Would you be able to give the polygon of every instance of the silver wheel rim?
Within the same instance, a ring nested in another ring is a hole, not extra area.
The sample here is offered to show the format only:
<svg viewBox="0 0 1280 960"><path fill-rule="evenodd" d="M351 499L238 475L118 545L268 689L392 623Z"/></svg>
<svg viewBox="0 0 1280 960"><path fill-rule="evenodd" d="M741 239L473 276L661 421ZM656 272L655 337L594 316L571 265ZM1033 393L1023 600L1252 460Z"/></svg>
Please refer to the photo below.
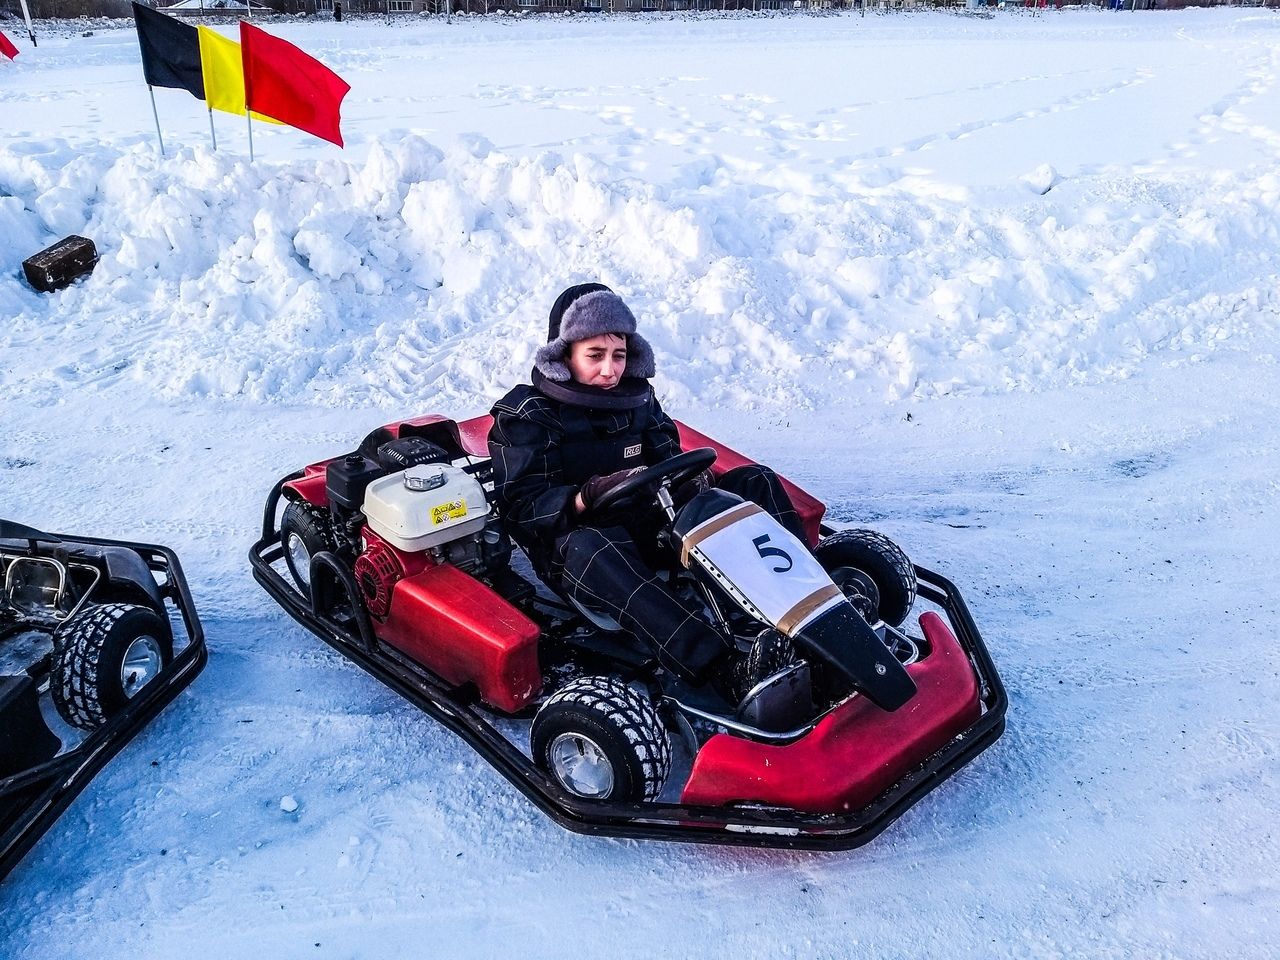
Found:
<svg viewBox="0 0 1280 960"><path fill-rule="evenodd" d="M297 533L290 531L287 537L286 546L291 562L292 569L295 576L302 586L309 589L309 577L311 557L306 545Z"/></svg>
<svg viewBox="0 0 1280 960"><path fill-rule="evenodd" d="M121 685L126 698L132 699L144 687L159 674L162 666L162 656L159 641L148 635L143 635L134 640L126 650L120 673Z"/></svg>
<svg viewBox="0 0 1280 960"><path fill-rule="evenodd" d="M557 779L570 791L585 798L598 799L610 795L614 785L614 772L611 763L600 746L588 737L577 733L563 733L554 738L550 746L549 755L552 770Z"/></svg>

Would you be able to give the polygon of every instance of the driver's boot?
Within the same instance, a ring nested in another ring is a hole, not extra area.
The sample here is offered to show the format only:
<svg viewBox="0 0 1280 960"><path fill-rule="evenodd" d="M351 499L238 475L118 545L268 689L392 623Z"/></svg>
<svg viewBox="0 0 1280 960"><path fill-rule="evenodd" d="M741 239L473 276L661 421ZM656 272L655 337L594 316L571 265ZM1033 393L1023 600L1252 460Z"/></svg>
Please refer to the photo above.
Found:
<svg viewBox="0 0 1280 960"><path fill-rule="evenodd" d="M797 658L794 646L789 637L774 628L765 628L757 637L751 648L740 662L742 686L742 696L744 696L759 683L793 663Z"/></svg>
<svg viewBox="0 0 1280 960"><path fill-rule="evenodd" d="M716 664L710 678L713 686L726 700L736 707L756 685L798 660L792 641L785 635L773 628L767 628L759 633L750 649L745 653L733 652Z"/></svg>

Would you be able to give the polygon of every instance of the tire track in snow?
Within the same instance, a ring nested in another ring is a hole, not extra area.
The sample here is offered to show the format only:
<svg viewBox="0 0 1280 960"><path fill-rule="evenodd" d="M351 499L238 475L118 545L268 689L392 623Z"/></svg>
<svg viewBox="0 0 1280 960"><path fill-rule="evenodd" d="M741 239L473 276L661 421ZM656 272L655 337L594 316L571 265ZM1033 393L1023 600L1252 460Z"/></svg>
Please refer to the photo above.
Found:
<svg viewBox="0 0 1280 960"><path fill-rule="evenodd" d="M896 146L879 147L841 160L848 163L898 157L927 150L943 142L965 139L983 132L1013 124L1018 124L1059 113L1078 109L1085 105L1148 83L1154 78L1154 73L1146 69L1137 69L1130 77L1123 80L1065 96L1042 107L1034 107L1017 111L995 119L965 122L940 132L910 139Z"/></svg>
<svg viewBox="0 0 1280 960"><path fill-rule="evenodd" d="M1202 144L1213 140L1220 132L1239 135L1256 141L1273 157L1280 157L1280 132L1274 128L1250 119L1244 111L1249 104L1260 99L1275 89L1280 56L1280 48L1274 48L1245 69L1247 79L1230 94L1214 104L1199 118L1201 124L1198 142Z"/></svg>

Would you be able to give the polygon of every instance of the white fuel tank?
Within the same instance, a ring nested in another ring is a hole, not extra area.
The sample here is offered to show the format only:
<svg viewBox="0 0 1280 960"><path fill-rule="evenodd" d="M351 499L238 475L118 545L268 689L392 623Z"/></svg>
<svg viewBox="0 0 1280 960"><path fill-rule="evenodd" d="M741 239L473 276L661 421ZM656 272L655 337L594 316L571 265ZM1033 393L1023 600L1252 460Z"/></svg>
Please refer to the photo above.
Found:
<svg viewBox="0 0 1280 960"><path fill-rule="evenodd" d="M427 464L415 466L373 481L366 490L363 508L369 527L380 537L398 549L408 552L417 552L477 533L484 527L489 510L481 483L461 469L450 465Z"/></svg>

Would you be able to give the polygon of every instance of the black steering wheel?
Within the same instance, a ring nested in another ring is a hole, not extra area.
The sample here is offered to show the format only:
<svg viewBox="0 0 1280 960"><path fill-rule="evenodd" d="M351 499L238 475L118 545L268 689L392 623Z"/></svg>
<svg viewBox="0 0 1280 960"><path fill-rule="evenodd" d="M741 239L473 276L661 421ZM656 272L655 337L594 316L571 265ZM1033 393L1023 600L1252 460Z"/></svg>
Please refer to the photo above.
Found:
<svg viewBox="0 0 1280 960"><path fill-rule="evenodd" d="M704 447L685 452L654 465L646 467L605 492L592 506L593 512L606 512L633 500L643 493L651 492L664 482L671 486L676 486L689 480L711 467L717 456L714 448Z"/></svg>

